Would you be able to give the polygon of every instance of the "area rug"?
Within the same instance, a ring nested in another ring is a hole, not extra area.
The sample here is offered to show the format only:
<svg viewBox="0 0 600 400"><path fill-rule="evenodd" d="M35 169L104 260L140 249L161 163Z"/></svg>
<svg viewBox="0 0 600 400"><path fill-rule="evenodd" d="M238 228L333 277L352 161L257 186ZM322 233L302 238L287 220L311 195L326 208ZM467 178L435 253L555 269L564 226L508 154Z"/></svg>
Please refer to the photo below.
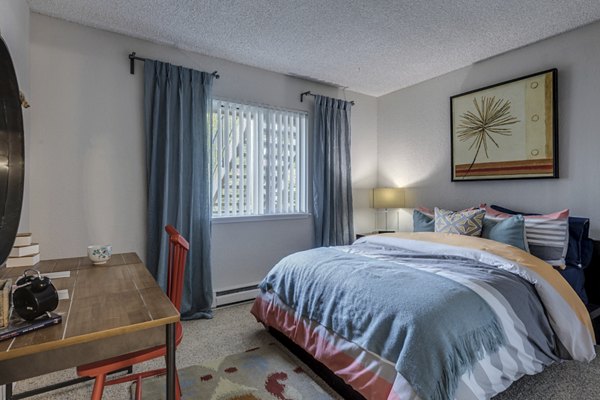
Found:
<svg viewBox="0 0 600 400"><path fill-rule="evenodd" d="M299 361L289 355L275 343L271 343L267 346L251 349L245 352L228 356L223 358L184 368L178 371L184 399L217 400L329 400L334 398L321 386L307 374L306 367L301 365ZM143 400L157 400L165 398L164 377L145 379L142 385Z"/></svg>

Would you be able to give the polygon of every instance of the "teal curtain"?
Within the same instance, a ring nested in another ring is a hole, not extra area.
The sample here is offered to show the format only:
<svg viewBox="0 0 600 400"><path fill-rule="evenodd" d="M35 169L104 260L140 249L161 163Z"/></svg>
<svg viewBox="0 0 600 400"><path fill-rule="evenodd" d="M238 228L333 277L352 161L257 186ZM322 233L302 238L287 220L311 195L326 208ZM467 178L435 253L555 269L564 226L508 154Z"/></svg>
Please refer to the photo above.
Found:
<svg viewBox="0 0 600 400"><path fill-rule="evenodd" d="M182 319L211 318L212 290L210 256L210 228L211 210L209 170L209 141L210 135L209 124L212 82L213 78L211 74L147 59L144 71L144 107L147 163L148 204L147 217L147 266L162 287L166 289L168 244L164 226L171 223L190 243L185 272L181 314Z"/></svg>
<svg viewBox="0 0 600 400"><path fill-rule="evenodd" d="M353 221L350 148L351 144L351 102L317 95L315 99L314 114L314 126L312 170L314 234L316 246L332 246L349 244L354 240Z"/></svg>

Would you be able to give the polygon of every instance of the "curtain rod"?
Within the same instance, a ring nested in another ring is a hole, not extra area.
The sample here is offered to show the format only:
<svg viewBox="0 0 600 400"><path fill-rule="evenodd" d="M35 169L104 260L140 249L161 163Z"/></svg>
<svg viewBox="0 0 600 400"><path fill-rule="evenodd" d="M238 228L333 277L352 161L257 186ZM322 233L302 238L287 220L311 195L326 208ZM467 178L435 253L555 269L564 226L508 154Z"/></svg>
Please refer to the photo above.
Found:
<svg viewBox="0 0 600 400"><path fill-rule="evenodd" d="M310 92L312 91L305 91L307 92L302 92L300 95L300 101L303 102L304 96L310 96L315 97L316 95L312 93ZM355 101L349 101L353 106L355 105Z"/></svg>
<svg viewBox="0 0 600 400"><path fill-rule="evenodd" d="M132 52L132 53L127 56L130 60L130 74L135 74L135 62L136 60L140 61L144 61L148 59L141 57L136 56L136 52ZM216 78L214 79L218 79L221 77L218 73L218 71L214 71L211 75L212 75Z"/></svg>

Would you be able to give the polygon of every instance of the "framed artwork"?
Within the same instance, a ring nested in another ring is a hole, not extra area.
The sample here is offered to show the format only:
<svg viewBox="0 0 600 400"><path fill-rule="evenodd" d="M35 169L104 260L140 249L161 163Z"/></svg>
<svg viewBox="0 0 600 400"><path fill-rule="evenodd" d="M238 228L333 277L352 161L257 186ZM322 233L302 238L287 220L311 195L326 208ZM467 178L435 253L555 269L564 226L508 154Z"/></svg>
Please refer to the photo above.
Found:
<svg viewBox="0 0 600 400"><path fill-rule="evenodd" d="M463 181L536 178L558 178L557 69L552 69L457 95L451 97L451 155L452 181Z"/></svg>

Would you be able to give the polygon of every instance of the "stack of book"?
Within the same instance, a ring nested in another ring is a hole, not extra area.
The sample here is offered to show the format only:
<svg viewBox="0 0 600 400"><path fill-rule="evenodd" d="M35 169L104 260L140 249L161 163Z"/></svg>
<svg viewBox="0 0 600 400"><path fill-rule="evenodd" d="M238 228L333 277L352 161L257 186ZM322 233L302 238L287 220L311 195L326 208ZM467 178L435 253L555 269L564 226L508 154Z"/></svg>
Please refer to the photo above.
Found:
<svg viewBox="0 0 600 400"><path fill-rule="evenodd" d="M15 315L11 316L8 326L0 330L0 341L5 340L47 327L56 325L62 322L62 316L53 312L39 317L32 321L26 321Z"/></svg>
<svg viewBox="0 0 600 400"><path fill-rule="evenodd" d="M31 267L40 262L40 251L39 244L32 242L32 237L31 233L19 233L16 238L12 249L6 262L6 267Z"/></svg>
<svg viewBox="0 0 600 400"><path fill-rule="evenodd" d="M0 329L4 328L8 325L10 314L10 296L11 292L12 280L10 279L4 280L0 279Z"/></svg>

